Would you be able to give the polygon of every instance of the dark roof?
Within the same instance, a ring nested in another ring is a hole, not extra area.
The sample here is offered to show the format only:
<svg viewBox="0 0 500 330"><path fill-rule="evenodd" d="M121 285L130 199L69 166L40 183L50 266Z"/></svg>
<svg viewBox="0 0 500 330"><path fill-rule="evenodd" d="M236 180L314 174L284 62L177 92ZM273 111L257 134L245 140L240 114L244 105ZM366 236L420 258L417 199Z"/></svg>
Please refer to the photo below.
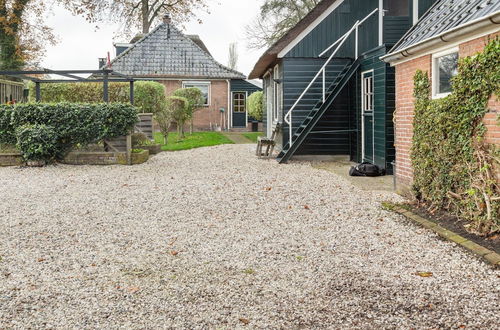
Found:
<svg viewBox="0 0 500 330"><path fill-rule="evenodd" d="M208 49L204 43L199 36L200 35L186 35L186 37L187 37L193 41L195 43L208 54L212 56Z"/></svg>
<svg viewBox="0 0 500 330"><path fill-rule="evenodd" d="M389 53L395 53L403 50L432 38L440 35L446 32L478 19L485 17L500 10L500 0L440 0L433 5L414 27L413 26L393 48Z"/></svg>
<svg viewBox="0 0 500 330"><path fill-rule="evenodd" d="M276 61L277 55L305 30L312 23L319 17L334 3L339 0L323 0L296 25L270 47L259 59L249 76L249 79L254 79L261 78L269 67Z"/></svg>
<svg viewBox="0 0 500 330"><path fill-rule="evenodd" d="M111 63L111 67L115 71L129 76L147 78L190 78L195 79L199 78L212 79L245 79L246 77L241 73L226 67L218 62L208 53L190 38L181 33L177 28L170 24L162 23L129 48L114 59Z"/></svg>

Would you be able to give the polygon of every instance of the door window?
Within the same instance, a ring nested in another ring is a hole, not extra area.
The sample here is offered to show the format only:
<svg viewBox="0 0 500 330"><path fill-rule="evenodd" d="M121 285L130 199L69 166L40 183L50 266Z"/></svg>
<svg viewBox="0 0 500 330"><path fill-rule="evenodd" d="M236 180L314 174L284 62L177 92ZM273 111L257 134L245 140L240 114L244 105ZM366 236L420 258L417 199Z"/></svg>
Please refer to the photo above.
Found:
<svg viewBox="0 0 500 330"><path fill-rule="evenodd" d="M409 1L407 0L384 0L384 8L386 11L386 15L389 16L409 16Z"/></svg>
<svg viewBox="0 0 500 330"><path fill-rule="evenodd" d="M235 92L237 93L233 93L233 111L239 113L246 112L246 93L240 92Z"/></svg>
<svg viewBox="0 0 500 330"><path fill-rule="evenodd" d="M374 83L373 78L373 74L369 73L371 74L364 75L362 81L363 84L362 89L362 108L364 112L372 112L374 109L374 89L373 85Z"/></svg>

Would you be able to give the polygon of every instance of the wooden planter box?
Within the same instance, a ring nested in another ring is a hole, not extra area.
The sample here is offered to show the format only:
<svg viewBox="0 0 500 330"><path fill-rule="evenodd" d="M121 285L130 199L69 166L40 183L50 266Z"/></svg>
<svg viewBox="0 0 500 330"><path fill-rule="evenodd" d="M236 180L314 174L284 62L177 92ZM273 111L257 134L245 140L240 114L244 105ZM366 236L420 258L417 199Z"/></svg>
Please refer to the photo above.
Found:
<svg viewBox="0 0 500 330"><path fill-rule="evenodd" d="M149 151L147 150L145 150L139 153L132 153L132 165L136 165L144 163L148 161L149 157Z"/></svg>
<svg viewBox="0 0 500 330"><path fill-rule="evenodd" d="M25 164L24 159L23 159L21 154L19 153L0 153L0 166L21 166Z"/></svg>
<svg viewBox="0 0 500 330"><path fill-rule="evenodd" d="M141 146L137 148L148 150L150 155L155 155L161 152L161 145L159 144L154 144L156 145Z"/></svg>

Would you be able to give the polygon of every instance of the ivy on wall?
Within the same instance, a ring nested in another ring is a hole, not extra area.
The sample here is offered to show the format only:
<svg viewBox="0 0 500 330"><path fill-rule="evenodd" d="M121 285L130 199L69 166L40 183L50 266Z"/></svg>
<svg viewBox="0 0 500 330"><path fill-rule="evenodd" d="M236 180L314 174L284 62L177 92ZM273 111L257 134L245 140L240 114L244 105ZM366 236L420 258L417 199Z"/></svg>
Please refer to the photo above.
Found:
<svg viewBox="0 0 500 330"><path fill-rule="evenodd" d="M482 121L488 111L487 106L490 97L500 95L500 40L496 38L487 45L482 53L459 60L459 74L453 78L453 92L446 98L431 100L431 86L428 74L418 70L414 78L415 114L412 153L412 163L414 171L414 180L413 189L416 197L431 210L444 209L470 222L468 229L473 232L486 235L500 232L500 153L499 146L489 145L484 141L485 127Z"/></svg>

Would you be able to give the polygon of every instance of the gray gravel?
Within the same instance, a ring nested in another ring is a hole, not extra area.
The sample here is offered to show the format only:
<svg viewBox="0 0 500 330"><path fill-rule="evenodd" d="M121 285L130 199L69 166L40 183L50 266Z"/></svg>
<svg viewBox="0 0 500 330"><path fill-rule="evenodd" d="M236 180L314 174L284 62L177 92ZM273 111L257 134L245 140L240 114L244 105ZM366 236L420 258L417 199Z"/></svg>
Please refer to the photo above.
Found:
<svg viewBox="0 0 500 330"><path fill-rule="evenodd" d="M500 274L454 245L440 240L432 233L407 223L400 216L381 210L379 202L384 199L397 199L396 195L362 192L334 174L303 164L278 165L275 161L255 160L252 145L229 145L159 155L143 165L132 167L88 167L56 166L44 168L0 168L0 328L340 328L472 328L493 329L499 327ZM433 272L433 277L424 278L415 274L422 271Z"/></svg>

